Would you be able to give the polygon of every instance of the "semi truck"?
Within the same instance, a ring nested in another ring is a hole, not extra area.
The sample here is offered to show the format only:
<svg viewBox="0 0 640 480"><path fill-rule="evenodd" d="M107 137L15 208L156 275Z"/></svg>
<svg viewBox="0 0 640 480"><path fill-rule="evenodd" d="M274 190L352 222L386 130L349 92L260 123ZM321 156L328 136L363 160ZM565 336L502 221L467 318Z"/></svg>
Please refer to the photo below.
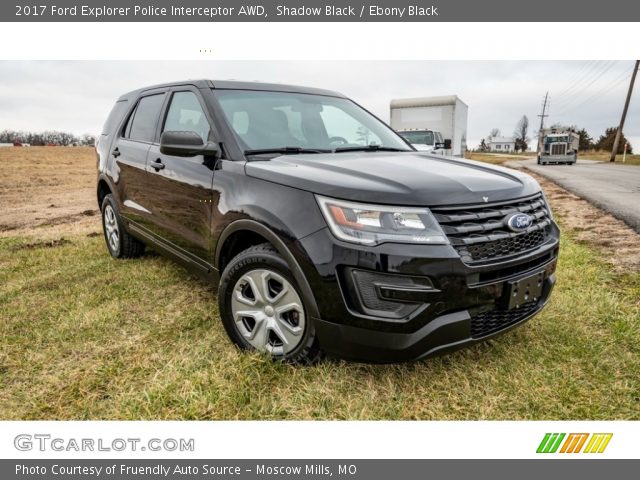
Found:
<svg viewBox="0 0 640 480"><path fill-rule="evenodd" d="M542 130L540 140L537 161L538 164L544 165L552 163L559 164L567 164L571 165L576 163L579 149L579 135L570 127L552 127Z"/></svg>
<svg viewBox="0 0 640 480"><path fill-rule="evenodd" d="M445 155L463 157L466 151L468 106L456 95L393 99L390 104L390 126L417 149ZM433 138L433 145L426 145L415 141L428 141Z"/></svg>

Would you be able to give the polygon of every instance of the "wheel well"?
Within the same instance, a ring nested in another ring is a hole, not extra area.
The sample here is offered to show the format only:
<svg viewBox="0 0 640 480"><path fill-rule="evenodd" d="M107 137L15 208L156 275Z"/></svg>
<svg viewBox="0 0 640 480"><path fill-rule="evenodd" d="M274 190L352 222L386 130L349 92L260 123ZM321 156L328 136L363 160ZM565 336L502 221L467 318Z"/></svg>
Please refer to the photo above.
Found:
<svg viewBox="0 0 640 480"><path fill-rule="evenodd" d="M250 247L264 243L270 243L266 238L259 234L250 230L241 230L234 232L225 240L220 252L218 262L218 269L221 273L229 262L232 259L240 253Z"/></svg>
<svg viewBox="0 0 640 480"><path fill-rule="evenodd" d="M112 193L110 188L105 180L100 180L98 184L98 204L99 208L101 208L102 202L105 196L111 193Z"/></svg>

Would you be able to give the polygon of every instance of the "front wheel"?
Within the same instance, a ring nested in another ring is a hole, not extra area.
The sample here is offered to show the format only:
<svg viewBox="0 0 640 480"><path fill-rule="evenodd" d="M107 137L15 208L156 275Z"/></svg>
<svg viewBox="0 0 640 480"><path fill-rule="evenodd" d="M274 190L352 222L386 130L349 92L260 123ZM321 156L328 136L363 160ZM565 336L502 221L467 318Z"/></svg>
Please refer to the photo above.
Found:
<svg viewBox="0 0 640 480"><path fill-rule="evenodd" d="M218 297L221 320L231 340L241 348L268 353L273 359L307 364L320 359L321 353L312 320L308 315L301 293L287 263L270 244L266 243L248 248L232 259L222 273Z"/></svg>

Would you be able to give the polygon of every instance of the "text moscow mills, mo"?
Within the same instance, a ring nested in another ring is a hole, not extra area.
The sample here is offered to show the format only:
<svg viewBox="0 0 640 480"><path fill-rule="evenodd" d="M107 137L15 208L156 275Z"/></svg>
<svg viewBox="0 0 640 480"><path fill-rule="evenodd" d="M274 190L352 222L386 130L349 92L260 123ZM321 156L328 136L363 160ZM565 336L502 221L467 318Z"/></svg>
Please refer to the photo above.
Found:
<svg viewBox="0 0 640 480"><path fill-rule="evenodd" d="M60 464L54 462L50 465L27 465L16 463L15 468L15 476L73 476L128 478L139 476L147 476L171 478L194 475L204 475L221 478L237 477L241 479L250 476L262 476L271 477L275 476L296 477L332 477L335 473L337 479L343 479L357 474L357 466L353 464L341 464L332 466L321 464L273 465L257 464L249 468L236 465L219 465L206 463L182 464L176 464L158 463L154 465L130 465L126 464L90 465L85 464L79 465Z"/></svg>

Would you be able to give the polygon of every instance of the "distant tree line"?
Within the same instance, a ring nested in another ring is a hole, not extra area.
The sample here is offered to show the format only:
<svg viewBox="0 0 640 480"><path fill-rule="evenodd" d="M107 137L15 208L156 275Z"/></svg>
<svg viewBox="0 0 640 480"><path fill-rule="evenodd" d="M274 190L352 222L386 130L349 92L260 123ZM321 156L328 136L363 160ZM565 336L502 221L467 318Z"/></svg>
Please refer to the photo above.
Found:
<svg viewBox="0 0 640 480"><path fill-rule="evenodd" d="M614 142L617 131L617 127L610 127L596 140L589 134L585 128L579 128L574 125L570 127L580 136L579 147L580 151L598 150L605 151L612 151ZM527 117L523 116L518 122L514 131L515 151L526 151L529 145L530 139L528 135L529 122ZM490 132L487 138L483 138L476 151L485 152L490 152L490 140L501 135L499 129L493 128ZM625 144L627 144L627 153L632 154L633 152L632 146L622 133L617 153L621 155L624 151ZM560 124L553 124L551 128L564 126Z"/></svg>
<svg viewBox="0 0 640 480"><path fill-rule="evenodd" d="M14 143L29 144L33 146L53 145L64 146L76 145L81 146L94 145L96 137L90 134L85 134L78 136L68 132L54 131L34 132L7 130L0 131L0 143Z"/></svg>
<svg viewBox="0 0 640 480"><path fill-rule="evenodd" d="M601 150L610 152L613 148L614 141L618 130L618 127L608 127L605 131L597 140L594 140L584 128L578 129L574 127L576 132L580 136L579 150ZM617 153L620 154L624 153L625 143L627 143L627 153L632 154L633 152L632 145L628 141L622 132Z"/></svg>

